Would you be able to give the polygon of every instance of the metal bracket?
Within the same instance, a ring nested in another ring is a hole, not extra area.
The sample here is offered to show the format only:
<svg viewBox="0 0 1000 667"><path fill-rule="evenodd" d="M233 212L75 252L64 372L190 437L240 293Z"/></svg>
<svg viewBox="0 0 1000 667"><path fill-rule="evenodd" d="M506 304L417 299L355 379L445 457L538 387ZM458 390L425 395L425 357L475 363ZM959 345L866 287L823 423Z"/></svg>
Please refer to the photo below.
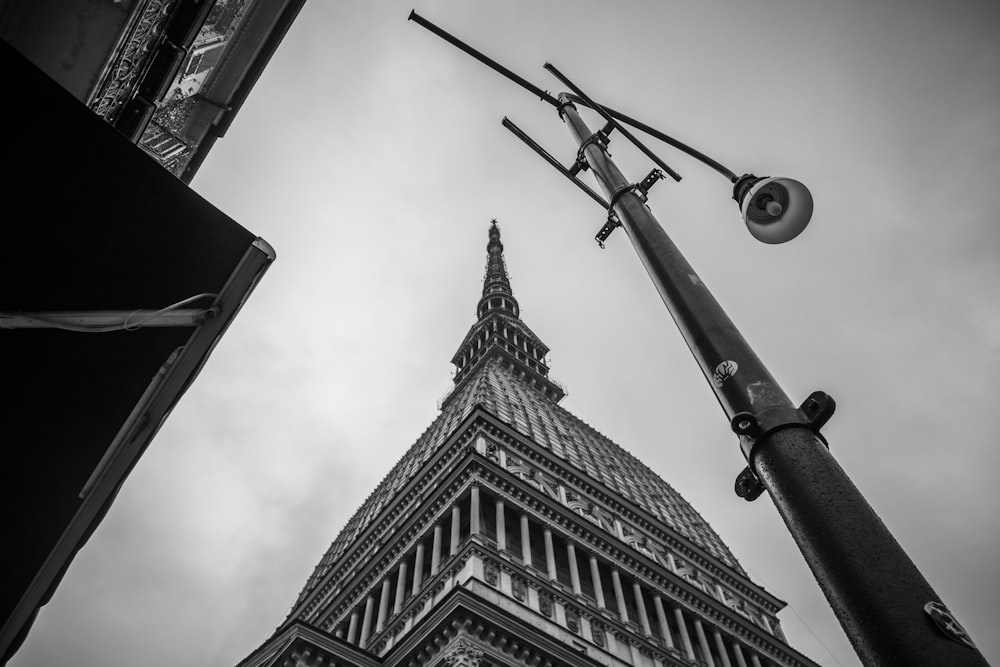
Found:
<svg viewBox="0 0 1000 667"><path fill-rule="evenodd" d="M606 151L609 141L609 137L606 131L607 125L580 143L577 153L575 165L570 171L575 174L580 171L584 171L588 169L589 165L586 159L585 152L586 148L592 143L596 143Z"/></svg>
<svg viewBox="0 0 1000 667"><path fill-rule="evenodd" d="M764 486L749 467L745 467L739 474L735 481L734 488L736 495L744 499L749 502L757 499L764 492Z"/></svg>
<svg viewBox="0 0 1000 667"><path fill-rule="evenodd" d="M606 240L616 228L622 226L620 221L613 209L618 200L627 192L634 192L645 201L648 192L656 182L665 177L664 171L655 168L639 183L622 186L613 193L610 199L607 222L601 228L595 238L599 246L604 250ZM600 131L586 140L581 147L581 151L578 155L578 160L582 154L583 147L604 131Z"/></svg>
<svg viewBox="0 0 1000 667"><path fill-rule="evenodd" d="M608 208L608 215L607 220L595 237L596 240L601 249L605 248L605 242L610 235L617 227L621 227L622 225L617 215L613 209L616 203L621 196L627 192L639 190L639 184L630 184L621 187L612 194Z"/></svg>
<svg viewBox="0 0 1000 667"><path fill-rule="evenodd" d="M617 214L613 210L609 209L608 213L608 217L606 222L599 231L595 237L595 239L601 249L605 248L605 242L612 232L618 227L622 226Z"/></svg>
<svg viewBox="0 0 1000 667"><path fill-rule="evenodd" d="M741 448L749 463L754 448L758 442L775 431L792 426L804 426L812 430L825 446L830 446L819 431L835 412L836 403L833 398L824 392L815 390L802 404L798 409L784 408L773 408L757 414L742 412L735 415L731 421L731 428L739 437ZM764 487L749 465L736 478L734 489L738 496L752 502L763 493Z"/></svg>
<svg viewBox="0 0 1000 667"><path fill-rule="evenodd" d="M650 172L641 182L638 186L638 190L645 196L656 182L665 178L664 172L658 168L654 168Z"/></svg>

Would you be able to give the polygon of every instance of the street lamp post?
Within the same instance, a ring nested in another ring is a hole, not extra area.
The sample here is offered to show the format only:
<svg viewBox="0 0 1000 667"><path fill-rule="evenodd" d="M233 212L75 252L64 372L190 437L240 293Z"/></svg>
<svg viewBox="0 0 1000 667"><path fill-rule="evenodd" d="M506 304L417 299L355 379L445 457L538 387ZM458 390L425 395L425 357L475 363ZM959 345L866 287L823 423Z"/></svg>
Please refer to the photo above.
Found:
<svg viewBox="0 0 1000 667"><path fill-rule="evenodd" d="M818 429L832 413L833 399L818 391L796 409L645 204L645 198L613 163L602 141L596 140L568 95L559 95L559 111L612 206L632 244L736 432L753 476L745 472L737 481L737 491L746 498L758 480L769 493L864 665L897 665L937 667L945 665L988 665L913 563L829 451Z"/></svg>
<svg viewBox="0 0 1000 667"><path fill-rule="evenodd" d="M552 65L545 67L575 93L549 94L412 12L410 18L556 107L579 147L577 164L567 170L505 118L504 125L608 210L608 222L596 237L602 243L616 226L622 226L717 398L738 438L748 466L736 479L736 494L751 501L767 490L864 665L923 667L988 665L964 631L831 454L819 430L834 412L834 400L822 392L814 392L798 408L792 403L650 211L644 194L663 173L655 169L639 184L629 181L611 159L607 149L608 133L617 128L676 180L680 177L645 148L616 121L621 120L650 133L714 168L734 183L734 194L751 235L766 243L780 243L795 237L806 226L812 211L812 198L802 184L788 179L741 177L694 149L591 100ZM576 101L600 113L608 125L595 134L577 112ZM586 167L592 170L608 201L574 177Z"/></svg>

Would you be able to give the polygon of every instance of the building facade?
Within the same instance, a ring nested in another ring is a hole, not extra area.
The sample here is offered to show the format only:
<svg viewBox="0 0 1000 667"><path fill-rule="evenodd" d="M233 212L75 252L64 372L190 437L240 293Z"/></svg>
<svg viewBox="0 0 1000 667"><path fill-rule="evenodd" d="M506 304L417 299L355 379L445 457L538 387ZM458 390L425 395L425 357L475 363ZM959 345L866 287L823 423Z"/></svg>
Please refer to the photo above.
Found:
<svg viewBox="0 0 1000 667"><path fill-rule="evenodd" d="M241 663L242 667L361 665L449 666L554 665L763 667L816 665L787 644L776 615L784 603L751 581L717 533L671 486L631 455L558 404L565 391L549 377L546 346L521 319L506 269L499 229L494 220L489 229L486 274L476 320L454 355L454 387L442 402L440 414L375 489L329 547L276 633Z"/></svg>
<svg viewBox="0 0 1000 667"><path fill-rule="evenodd" d="M189 183L215 141L224 134L305 1L302 0L12 0L0 0L0 37L173 174Z"/></svg>

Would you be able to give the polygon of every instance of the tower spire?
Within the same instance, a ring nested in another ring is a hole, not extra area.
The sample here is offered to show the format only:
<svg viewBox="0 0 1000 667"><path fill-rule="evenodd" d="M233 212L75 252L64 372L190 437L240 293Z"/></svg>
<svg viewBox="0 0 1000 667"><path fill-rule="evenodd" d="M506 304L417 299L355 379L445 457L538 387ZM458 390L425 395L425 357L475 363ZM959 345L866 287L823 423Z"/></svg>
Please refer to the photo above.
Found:
<svg viewBox="0 0 1000 667"><path fill-rule="evenodd" d="M520 319L519 305L513 294L504 258L499 226L494 218L488 230L487 258L482 295L477 305L477 321L471 328L452 359L457 371L454 380L456 389L472 376L490 360L496 360L527 380L553 401L559 401L565 393L560 386L548 378L549 369L545 359L549 349Z"/></svg>
<svg viewBox="0 0 1000 667"><path fill-rule="evenodd" d="M479 320L483 319L493 310L501 310L515 318L519 318L519 306L513 295L503 254L503 245L500 239L500 231L495 217L490 224L487 248L487 260L482 297L477 306L477 316Z"/></svg>

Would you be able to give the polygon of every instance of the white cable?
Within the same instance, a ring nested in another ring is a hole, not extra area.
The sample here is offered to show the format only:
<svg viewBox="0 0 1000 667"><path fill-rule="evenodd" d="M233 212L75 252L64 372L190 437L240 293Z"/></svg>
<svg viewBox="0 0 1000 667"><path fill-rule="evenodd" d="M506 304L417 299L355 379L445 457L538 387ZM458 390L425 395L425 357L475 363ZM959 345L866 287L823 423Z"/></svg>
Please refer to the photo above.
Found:
<svg viewBox="0 0 1000 667"><path fill-rule="evenodd" d="M135 331L142 327L142 324L156 318L165 313L206 297L216 298L218 295L214 293L200 293L177 302L157 311L133 325L129 326L129 321L134 314L140 311L133 311L125 320L121 327L122 330L129 331Z"/></svg>
<svg viewBox="0 0 1000 667"><path fill-rule="evenodd" d="M127 316L122 324L106 326L96 326L78 325L56 321L45 318L22 314L15 314L0 312L0 317L18 317L46 325L51 328L83 333L104 333L120 331L135 331L141 328L143 324L171 311L204 298L218 298L218 293L200 293L167 306L149 315L134 323L130 323L131 318L140 311L136 310Z"/></svg>

